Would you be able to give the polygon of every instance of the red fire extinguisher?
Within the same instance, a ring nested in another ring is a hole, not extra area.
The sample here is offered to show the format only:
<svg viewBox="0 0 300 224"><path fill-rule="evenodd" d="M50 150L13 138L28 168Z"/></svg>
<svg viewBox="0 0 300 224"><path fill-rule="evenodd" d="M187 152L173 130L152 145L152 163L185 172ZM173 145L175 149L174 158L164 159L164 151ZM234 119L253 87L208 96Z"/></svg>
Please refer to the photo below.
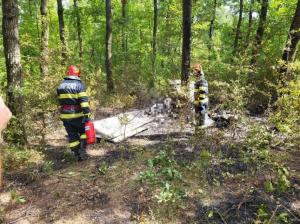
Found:
<svg viewBox="0 0 300 224"><path fill-rule="evenodd" d="M85 131L86 135L87 139L86 137L86 142L88 145L93 144L95 143L96 137L95 132L94 125L92 121L89 121L85 122Z"/></svg>

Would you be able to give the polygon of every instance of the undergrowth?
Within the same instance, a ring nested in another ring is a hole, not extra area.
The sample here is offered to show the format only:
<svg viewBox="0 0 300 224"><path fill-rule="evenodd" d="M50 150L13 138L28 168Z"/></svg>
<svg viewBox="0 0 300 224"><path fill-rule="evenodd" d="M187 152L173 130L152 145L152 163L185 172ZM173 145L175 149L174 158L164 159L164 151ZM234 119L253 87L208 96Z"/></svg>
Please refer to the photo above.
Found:
<svg viewBox="0 0 300 224"><path fill-rule="evenodd" d="M193 158L187 161L183 158L177 155L182 153L176 147L176 143L171 144L167 144L146 161L146 169L139 174L139 186L147 189L147 196L151 202L148 203L148 214L155 220L159 220L163 222L167 220L180 220L184 214L186 214L195 202L201 203L205 201L213 201L216 196L215 192L234 191L240 191L239 187L230 183L239 182L246 185L251 191L244 190L245 197L254 197L253 208L248 208L250 217L253 223L293 223L294 217L284 208L273 204L273 197L284 197L291 192L290 171L283 163L284 158L273 151L277 146L285 143L278 140L275 132L269 129L267 125L263 124L257 125L257 124L250 127L243 141L232 141L232 138L224 140L223 130L216 131L212 136L209 131L201 130L187 143L191 145ZM225 215L219 210L213 207L207 206L204 210L203 220L214 223L214 221L219 220L224 224L224 221L235 217L234 212ZM255 201L255 194L262 194L264 199ZM197 213L189 220L197 220ZM242 205L235 205L238 207Z"/></svg>

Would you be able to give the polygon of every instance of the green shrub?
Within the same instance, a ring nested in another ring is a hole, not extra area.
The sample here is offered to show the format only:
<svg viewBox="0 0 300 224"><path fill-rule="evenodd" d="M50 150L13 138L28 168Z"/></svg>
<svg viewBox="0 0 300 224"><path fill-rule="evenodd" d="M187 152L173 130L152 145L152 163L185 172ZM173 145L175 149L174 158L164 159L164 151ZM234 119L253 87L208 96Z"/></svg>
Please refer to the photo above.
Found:
<svg viewBox="0 0 300 224"><path fill-rule="evenodd" d="M185 195L184 191L181 187L180 183L182 183L182 175L180 171L179 173L180 168L176 161L172 157L173 154L172 151L168 153L162 149L158 155L152 158L147 160L148 169L145 171L140 173L139 180L150 185L155 188L158 188L159 193L154 195L154 198L156 198L158 203L166 203L170 202L172 203L177 201Z"/></svg>
<svg viewBox="0 0 300 224"><path fill-rule="evenodd" d="M283 89L279 90L279 94L282 96L277 100L276 107L277 105L277 110L272 114L270 118L270 122L272 123L282 132L294 135L299 135L300 131L300 80L299 80L295 82L290 82L288 87Z"/></svg>
<svg viewBox="0 0 300 224"><path fill-rule="evenodd" d="M268 160L270 155L270 148L271 142L273 138L273 134L268 131L266 126L262 125L255 125L250 131L246 139L246 147L247 147L251 157L253 161L258 162L262 160Z"/></svg>
<svg viewBox="0 0 300 224"><path fill-rule="evenodd" d="M33 149L29 149L21 148L20 147L11 145L3 149L4 157L4 162L5 170L12 171L23 169L25 169L34 165L42 165L43 163L43 155L39 152Z"/></svg>

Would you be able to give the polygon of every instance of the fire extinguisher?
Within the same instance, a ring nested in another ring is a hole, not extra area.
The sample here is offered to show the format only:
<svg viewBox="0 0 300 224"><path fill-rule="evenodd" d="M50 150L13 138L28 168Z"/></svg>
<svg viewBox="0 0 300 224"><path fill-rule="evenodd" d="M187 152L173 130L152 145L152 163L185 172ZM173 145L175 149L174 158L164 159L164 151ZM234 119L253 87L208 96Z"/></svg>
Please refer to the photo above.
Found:
<svg viewBox="0 0 300 224"><path fill-rule="evenodd" d="M95 143L96 137L95 132L94 125L92 121L89 121L85 122L85 130L86 138L86 142L88 145L93 144Z"/></svg>

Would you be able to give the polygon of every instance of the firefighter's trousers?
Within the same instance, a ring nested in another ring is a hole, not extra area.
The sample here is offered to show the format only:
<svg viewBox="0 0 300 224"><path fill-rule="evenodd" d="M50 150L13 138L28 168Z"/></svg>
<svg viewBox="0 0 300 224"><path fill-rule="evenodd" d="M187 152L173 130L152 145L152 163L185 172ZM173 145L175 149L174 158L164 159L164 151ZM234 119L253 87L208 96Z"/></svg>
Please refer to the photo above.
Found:
<svg viewBox="0 0 300 224"><path fill-rule="evenodd" d="M69 146L76 156L80 156L81 151L82 152L84 153L86 148L86 137L84 125L83 120L83 118L75 118L77 119L65 120L64 119L63 124L68 134Z"/></svg>
<svg viewBox="0 0 300 224"><path fill-rule="evenodd" d="M208 103L202 103L204 104L195 105L195 114L196 124L201 126L205 124L205 120L207 115Z"/></svg>

